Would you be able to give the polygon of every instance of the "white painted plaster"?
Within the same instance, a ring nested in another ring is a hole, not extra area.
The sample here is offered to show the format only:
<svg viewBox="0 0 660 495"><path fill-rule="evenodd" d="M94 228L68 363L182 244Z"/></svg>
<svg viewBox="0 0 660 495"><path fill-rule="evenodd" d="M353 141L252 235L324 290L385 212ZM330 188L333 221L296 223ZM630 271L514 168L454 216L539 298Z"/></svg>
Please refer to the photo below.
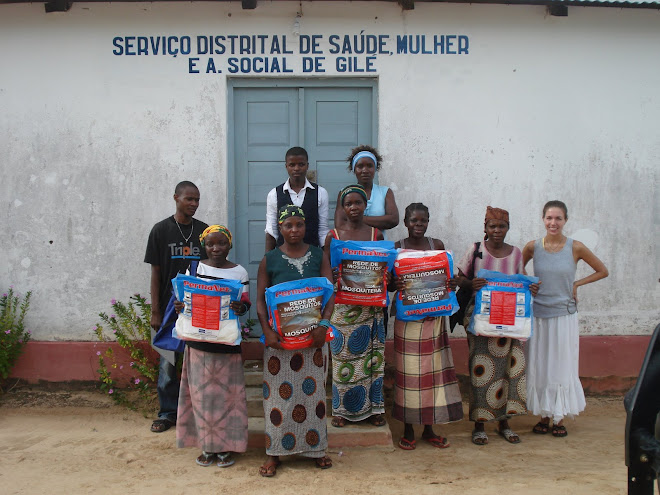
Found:
<svg viewBox="0 0 660 495"><path fill-rule="evenodd" d="M597 233L589 229L579 229L571 234L572 238L581 242L585 244L590 250L595 251L597 247L599 238Z"/></svg>
<svg viewBox="0 0 660 495"><path fill-rule="evenodd" d="M518 247L544 234L540 211L546 200L566 200L571 214L565 232L582 238L610 268L610 278L580 289L580 319L583 334L647 334L660 319L659 244L660 79L657 51L660 41L660 14L654 10L569 7L568 18L547 16L544 7L417 2L413 11L404 11L394 2L331 2L304 3L299 34L464 34L470 37L469 56L383 55L377 56L379 149L385 158L380 183L392 185L401 212L412 201L423 201L431 210L430 234L440 238L460 257L471 243L482 238L484 208L489 204L510 210L512 227L507 240ZM150 268L142 262L149 228L174 211L173 186L182 179L194 180L201 189L200 220L227 223L228 171L227 74L189 74L186 56L113 56L112 37L135 35L285 34L291 37L300 2L259 2L257 10L242 11L240 2L74 3L69 13L44 14L43 4L0 4L0 152L2 167L0 229L6 234L0 269L0 286L14 285L18 291L34 290L28 324L37 340L91 339L99 311L109 311L112 297L126 301L133 292L148 293ZM303 76L301 55L289 55L294 77ZM340 75L331 63L325 77ZM391 235L394 239L405 234L400 226ZM581 265L579 277L589 272Z"/></svg>

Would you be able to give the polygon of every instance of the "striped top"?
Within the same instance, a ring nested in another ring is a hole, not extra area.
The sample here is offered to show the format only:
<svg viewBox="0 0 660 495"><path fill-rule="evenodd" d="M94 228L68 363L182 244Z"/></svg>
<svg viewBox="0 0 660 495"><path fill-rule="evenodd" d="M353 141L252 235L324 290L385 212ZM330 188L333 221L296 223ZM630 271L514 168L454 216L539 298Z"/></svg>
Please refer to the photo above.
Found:
<svg viewBox="0 0 660 495"><path fill-rule="evenodd" d="M456 266L471 280L481 268L496 271L509 275L523 273L523 262L522 253L519 248L514 246L510 255L502 258L497 258L490 254L486 247L485 242L481 242L480 249L481 257L477 256L474 261L474 274L472 271L472 259L476 244L472 244L470 248L464 255Z"/></svg>

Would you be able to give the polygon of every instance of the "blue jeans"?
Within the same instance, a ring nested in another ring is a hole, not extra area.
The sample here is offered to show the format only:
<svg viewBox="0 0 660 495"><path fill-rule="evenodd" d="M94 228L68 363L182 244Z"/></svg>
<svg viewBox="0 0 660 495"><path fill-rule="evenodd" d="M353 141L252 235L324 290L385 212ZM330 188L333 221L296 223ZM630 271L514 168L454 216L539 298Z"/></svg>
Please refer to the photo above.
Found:
<svg viewBox="0 0 660 495"><path fill-rule="evenodd" d="M157 386L157 390L160 407L158 415L158 419L166 419L176 424L179 392L180 385L176 367L160 356L159 371Z"/></svg>

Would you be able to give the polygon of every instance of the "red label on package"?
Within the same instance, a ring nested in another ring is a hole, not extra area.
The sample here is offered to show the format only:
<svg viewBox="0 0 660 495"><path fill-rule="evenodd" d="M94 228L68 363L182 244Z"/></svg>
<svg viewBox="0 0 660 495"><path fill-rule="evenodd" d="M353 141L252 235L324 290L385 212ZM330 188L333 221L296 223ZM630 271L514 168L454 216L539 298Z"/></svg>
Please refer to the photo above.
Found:
<svg viewBox="0 0 660 495"><path fill-rule="evenodd" d="M490 310L489 323L497 325L515 325L516 307L516 292L508 292L492 291L491 293Z"/></svg>
<svg viewBox="0 0 660 495"><path fill-rule="evenodd" d="M211 330L219 330L221 301L220 297L193 293L192 296L192 326Z"/></svg>

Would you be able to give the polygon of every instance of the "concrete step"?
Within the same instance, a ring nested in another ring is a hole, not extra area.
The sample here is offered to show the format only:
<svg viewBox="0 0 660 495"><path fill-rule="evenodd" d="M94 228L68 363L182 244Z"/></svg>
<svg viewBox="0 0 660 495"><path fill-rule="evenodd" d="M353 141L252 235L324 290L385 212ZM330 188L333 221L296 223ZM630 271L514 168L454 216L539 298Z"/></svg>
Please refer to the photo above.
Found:
<svg viewBox="0 0 660 495"><path fill-rule="evenodd" d="M253 386L246 387L247 409L249 418L255 418L264 416L263 402L263 390L261 386L257 387Z"/></svg>
<svg viewBox="0 0 660 495"><path fill-rule="evenodd" d="M333 449L353 447L370 447L393 448L392 436L389 424L379 427L372 426L368 421L364 421L357 423L349 423L342 428L336 428L331 425L331 418L327 417L328 444L328 448ZM265 448L263 411L261 417L250 417L248 421L248 446L251 448Z"/></svg>
<svg viewBox="0 0 660 495"><path fill-rule="evenodd" d="M246 382L247 387L253 386L257 386L261 387L263 380L263 361L253 360L246 360L244 363L244 374Z"/></svg>

